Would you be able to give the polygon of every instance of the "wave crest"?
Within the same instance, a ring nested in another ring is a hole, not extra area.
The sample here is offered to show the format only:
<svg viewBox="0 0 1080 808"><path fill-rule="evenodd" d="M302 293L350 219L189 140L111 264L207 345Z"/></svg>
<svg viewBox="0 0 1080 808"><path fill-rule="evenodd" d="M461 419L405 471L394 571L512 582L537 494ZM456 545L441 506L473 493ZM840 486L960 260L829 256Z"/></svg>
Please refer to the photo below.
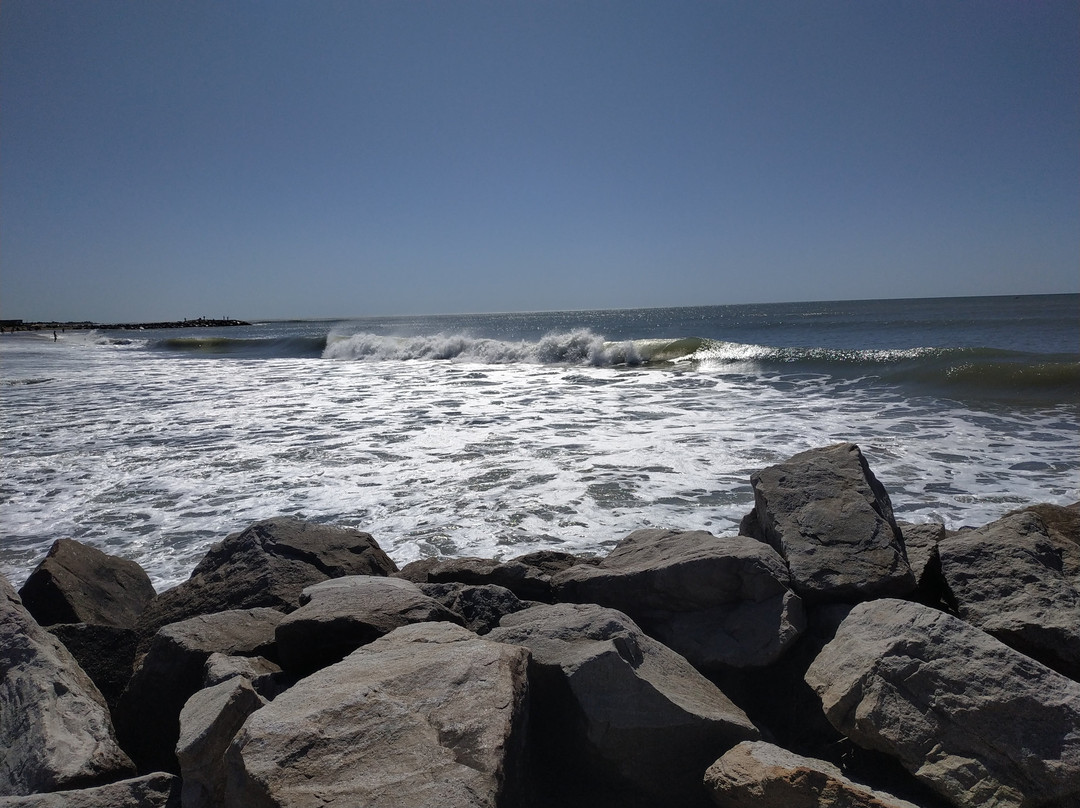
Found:
<svg viewBox="0 0 1080 808"><path fill-rule="evenodd" d="M597 366L626 363L638 356L632 345L619 350L604 342L603 338L586 329L548 334L536 342L512 341L472 337L465 334L439 334L418 336L388 336L366 333L347 335L330 335L322 358L345 360L375 361L434 360L469 361L490 364L528 363L543 364L585 364Z"/></svg>

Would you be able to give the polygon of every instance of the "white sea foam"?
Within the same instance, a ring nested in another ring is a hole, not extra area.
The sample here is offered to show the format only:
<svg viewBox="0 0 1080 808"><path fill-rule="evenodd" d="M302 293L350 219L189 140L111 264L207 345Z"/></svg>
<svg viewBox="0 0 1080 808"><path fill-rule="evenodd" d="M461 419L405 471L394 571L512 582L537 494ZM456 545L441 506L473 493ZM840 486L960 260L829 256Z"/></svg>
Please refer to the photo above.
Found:
<svg viewBox="0 0 1080 808"><path fill-rule="evenodd" d="M394 339L357 335L329 341L327 352L389 361L331 362L314 359L155 359L153 354L89 346L60 352L49 342L5 359L5 380L43 380L0 386L5 471L0 486L3 572L18 585L56 537L72 536L141 562L160 589L184 579L210 544L258 519L285 513L368 529L399 564L430 555L511 556L544 547L599 554L639 527L699 528L730 535L752 504L749 473L804 449L841 440L856 440L891 495L899 518L943 521L951 527L984 523L1021 504L1038 501L1070 502L1078 498L1076 471L1080 464L1075 418L1067 409L989 413L899 395L894 389L811 373L744 376L699 366L661 371L594 364L595 356L618 362L618 354L589 332L557 336L547 345L453 338ZM453 362L398 361L439 356Z"/></svg>

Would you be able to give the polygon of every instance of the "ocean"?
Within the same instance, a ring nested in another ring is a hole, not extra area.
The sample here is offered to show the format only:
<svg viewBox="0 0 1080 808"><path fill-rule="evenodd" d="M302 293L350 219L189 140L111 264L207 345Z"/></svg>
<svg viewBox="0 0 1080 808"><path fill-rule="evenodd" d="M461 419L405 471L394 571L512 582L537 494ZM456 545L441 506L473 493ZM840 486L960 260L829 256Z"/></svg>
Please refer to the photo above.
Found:
<svg viewBox="0 0 1080 808"><path fill-rule="evenodd" d="M56 539L68 536L141 563L160 591L185 579L209 545L261 518L285 514L368 530L399 565L428 556L510 557L542 548L601 555L638 527L665 527L733 534L753 503L750 473L805 449L845 440L858 443L890 495L899 520L944 522L949 528L986 523L1021 505L1043 501L1066 505L1080 499L1080 295L899 300L262 322L235 328L81 332L4 334L0 339L0 571L18 587Z"/></svg>

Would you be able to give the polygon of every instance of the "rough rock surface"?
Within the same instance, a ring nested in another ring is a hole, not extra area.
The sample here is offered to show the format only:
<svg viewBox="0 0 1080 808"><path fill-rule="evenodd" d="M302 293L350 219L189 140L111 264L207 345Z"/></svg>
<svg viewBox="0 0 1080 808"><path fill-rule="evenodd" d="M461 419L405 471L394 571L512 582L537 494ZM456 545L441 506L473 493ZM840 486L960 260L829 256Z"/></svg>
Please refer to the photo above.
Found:
<svg viewBox="0 0 1080 808"><path fill-rule="evenodd" d="M705 784L715 803L723 808L919 808L913 804L891 795L851 781L838 768L827 762L805 757L765 741L747 741L739 744L727 752L708 769L705 776Z"/></svg>
<svg viewBox="0 0 1080 808"><path fill-rule="evenodd" d="M1021 652L1074 679L1080 679L1080 592L1064 571L1062 559L1043 522L1036 513L1028 511L1005 517L978 529L963 532L941 542L938 547L940 571L945 589L944 598L960 617Z"/></svg>
<svg viewBox="0 0 1080 808"><path fill-rule="evenodd" d="M793 589L810 602L860 600L877 597L902 596L912 591L916 584L907 560L901 534L896 525L887 492L871 471L857 445L846 443L799 453L784 462L751 474L755 498L754 515L746 520L758 523L751 535L760 536L782 555L790 568Z"/></svg>
<svg viewBox="0 0 1080 808"><path fill-rule="evenodd" d="M1071 579L1076 587L1080 589L1080 501L1067 506L1062 506L1046 503L1031 505L1016 511L1010 512L1009 516L1019 513L1034 513L1042 522L1046 528L1048 535L1061 555L1064 575Z"/></svg>
<svg viewBox="0 0 1080 808"><path fill-rule="evenodd" d="M350 575L386 575L396 570L396 566L369 534L356 530L311 523L292 518L282 517L260 521L214 545L194 570L189 580L159 595L141 617L138 626L145 647L159 627L197 615L244 608L269 607L288 612L297 607L300 594L305 587L329 578Z"/></svg>
<svg viewBox="0 0 1080 808"><path fill-rule="evenodd" d="M156 635L149 651L138 665L116 711L118 733L122 744L142 772L160 771L179 772L175 751L179 730L179 714L186 701L202 686L205 662L213 652L233 655L274 657L274 631L284 615L269 607L202 615L164 627Z"/></svg>
<svg viewBox="0 0 1080 808"><path fill-rule="evenodd" d="M134 774L132 763L117 744L108 709L99 691L59 640L40 627L23 607L16 592L7 580L0 576L0 752L0 795L18 795L90 786Z"/></svg>
<svg viewBox="0 0 1080 808"><path fill-rule="evenodd" d="M180 714L180 731L176 751L183 781L182 792L183 808L216 808L224 802L226 780L226 770L224 755L229 745L250 714L262 707L265 703L247 680L239 676L235 676L219 684L197 691L186 703Z"/></svg>
<svg viewBox="0 0 1080 808"><path fill-rule="evenodd" d="M0 797L0 808L181 808L180 779L173 775L159 772L132 779L125 780L91 788L15 797Z"/></svg>
<svg viewBox="0 0 1080 808"><path fill-rule="evenodd" d="M908 560L920 592L930 585L925 579L936 574L936 569L937 545L947 537L945 526L941 523L910 523L897 521L903 537Z"/></svg>
<svg viewBox="0 0 1080 808"><path fill-rule="evenodd" d="M913 775L962 808L1080 804L1080 685L1008 647L987 634L950 615L912 602L886 599L856 605L807 672L806 680L820 696L829 721L857 744L895 756Z"/></svg>
<svg viewBox="0 0 1080 808"><path fill-rule="evenodd" d="M27 579L20 591L24 606L41 625L82 623L131 628L156 594L146 572L134 561L107 554L95 548L70 539L61 539L54 542L47 555Z"/></svg>
<svg viewBox="0 0 1080 808"><path fill-rule="evenodd" d="M308 673L339 661L351 652L399 627L412 623L437 621L462 622L461 617L424 593L412 582L398 578L367 576L349 576L330 579L304 589L301 598L302 607L285 617L278 626L276 633L278 653L282 665L286 670L297 673Z"/></svg>
<svg viewBox="0 0 1080 808"><path fill-rule="evenodd" d="M481 585L472 585L460 583L422 583L418 586L423 592L463 618L465 627L481 635L485 634L498 625L501 618L506 615L527 608L530 604L521 600L508 589L493 584Z"/></svg>
<svg viewBox="0 0 1080 808"><path fill-rule="evenodd" d="M347 658L306 678L250 717L226 753L230 773L225 808L267 808L271 806L369 806L373 808L446 808L515 805L528 693L526 649L489 641L447 622L409 625L355 651Z"/></svg>
<svg viewBox="0 0 1080 808"><path fill-rule="evenodd" d="M508 589L521 599L550 602L553 596L551 580L554 575L573 566L591 561L565 552L546 550L527 554L504 561L476 558L460 558L448 559L414 568L425 583L462 583L474 585L492 584Z"/></svg>
<svg viewBox="0 0 1080 808"><path fill-rule="evenodd" d="M220 653L212 653L207 659L204 668L203 687L212 687L234 677L241 677L247 680L259 695L270 700L296 682L292 677L283 673L280 666L262 657L245 657L228 655Z"/></svg>
<svg viewBox="0 0 1080 808"><path fill-rule="evenodd" d="M110 709L115 709L132 673L136 646L136 632L130 628L120 628L113 626L79 623L75 624L60 624L49 626L48 631L59 638L100 691Z"/></svg>
<svg viewBox="0 0 1080 808"><path fill-rule="evenodd" d="M552 579L559 601L599 604L623 611L650 634L703 670L762 666L776 661L806 627L801 600L788 588L789 576L784 562L771 547L745 536L718 538L705 531L677 531L648 529L632 532L597 566L579 565L558 574Z"/></svg>
<svg viewBox="0 0 1080 808"><path fill-rule="evenodd" d="M557 779L577 797L593 792L608 797L617 792L621 804L668 804L684 806L701 804L705 796L700 783L704 770L718 755L741 740L759 738L758 730L738 707L679 655L644 634L624 613L591 604L561 604L539 606L507 616L488 638L529 647L535 665L533 718L535 745L546 752L548 763L540 778L549 786Z"/></svg>

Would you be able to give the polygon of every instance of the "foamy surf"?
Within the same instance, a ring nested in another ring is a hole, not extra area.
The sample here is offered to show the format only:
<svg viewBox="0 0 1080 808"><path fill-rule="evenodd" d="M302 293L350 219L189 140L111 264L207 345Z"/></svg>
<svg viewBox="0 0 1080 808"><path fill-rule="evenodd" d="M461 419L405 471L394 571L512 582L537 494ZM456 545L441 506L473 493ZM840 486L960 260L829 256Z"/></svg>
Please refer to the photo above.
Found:
<svg viewBox="0 0 1080 808"><path fill-rule="evenodd" d="M950 527L988 522L1030 501L1068 503L1080 498L1080 415L1077 411L1075 354L1027 349L1075 341L1071 320L1058 331L1026 335L1012 310L991 320L1009 323L1003 349L993 328L938 329L954 344L926 348L925 302L909 330L884 333L861 326L834 343L800 349L818 330L789 332L790 307L393 319L340 323L284 323L206 332L139 332L139 345L115 345L113 333L50 340L1 338L0 445L6 464L0 479L0 569L18 585L57 537L72 537L139 561L160 589L185 578L210 544L258 519L285 513L369 530L399 564L432 555L510 556L546 547L600 554L637 527L671 527L731 534L752 504L749 473L805 449L847 439L859 443L903 520L940 520ZM1043 316L1054 301L1039 300L1029 306ZM1024 400L998 400L1018 388Z"/></svg>

